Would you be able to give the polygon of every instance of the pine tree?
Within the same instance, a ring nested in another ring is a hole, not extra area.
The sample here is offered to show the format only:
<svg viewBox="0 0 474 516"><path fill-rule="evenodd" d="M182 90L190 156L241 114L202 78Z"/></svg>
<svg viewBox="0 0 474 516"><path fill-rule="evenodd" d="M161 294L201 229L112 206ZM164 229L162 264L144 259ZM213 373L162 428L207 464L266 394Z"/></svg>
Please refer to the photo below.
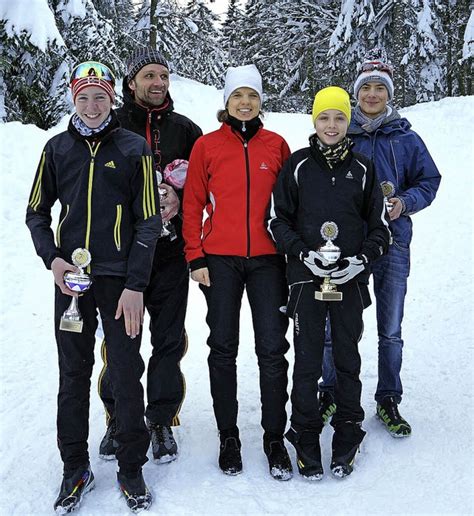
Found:
<svg viewBox="0 0 474 516"><path fill-rule="evenodd" d="M113 37L117 55L122 63L126 60L131 51L136 46L137 41L134 37L132 30L134 23L134 17L136 13L133 0L92 0L97 12L113 26L114 33Z"/></svg>
<svg viewBox="0 0 474 516"><path fill-rule="evenodd" d="M445 85L443 69L443 60L440 51L440 40L443 36L439 18L436 16L434 0L412 0L409 7L411 11L408 19L411 23L407 49L405 55L407 89L409 93L405 102L410 104L420 102L440 99L445 90Z"/></svg>
<svg viewBox="0 0 474 516"><path fill-rule="evenodd" d="M463 44L462 57L459 62L463 78L463 89L469 96L473 91L473 84L474 52L474 2L470 2L470 14L464 31Z"/></svg>
<svg viewBox="0 0 474 516"><path fill-rule="evenodd" d="M273 51L274 59L281 67L274 78L273 87L277 92L271 102L272 108L293 111L310 111L315 92L329 82L328 67L324 61L329 47L329 39L337 20L337 16L334 10L334 2L321 2L317 3L311 0L300 0L296 1L280 0L273 4L273 14L271 18L271 24L276 30L269 30L268 37L269 44Z"/></svg>
<svg viewBox="0 0 474 516"><path fill-rule="evenodd" d="M4 121L11 121L16 120L28 124L34 124L43 129L47 129L57 123L69 108L68 95L68 78L69 72L67 62L64 62L65 47L64 42L60 35L54 28L54 19L51 12L49 17L43 17L47 34L45 40L41 41L26 29L20 30L16 27L12 27L6 19L0 20L0 48L2 57L0 65L1 69L3 97L3 110L2 117ZM24 16L32 18L39 13L25 11ZM34 26L33 20L29 21L25 18L25 26ZM48 13L49 9L45 1L44 12Z"/></svg>
<svg viewBox="0 0 474 516"><path fill-rule="evenodd" d="M55 13L58 27L65 41L72 60L77 63L89 60L96 60L108 65L118 76L124 72L124 65L120 50L117 48L115 30L113 23L97 10L92 0L61 0L57 6Z"/></svg>
<svg viewBox="0 0 474 516"><path fill-rule="evenodd" d="M447 86L446 87L446 95L450 96L457 95L468 95L473 93L472 83L473 69L473 57L467 58L463 55L464 39L471 11L474 7L474 3L469 0L440 0L438 7L438 11L443 31L445 35L442 48L442 52L445 57L446 68L445 73Z"/></svg>
<svg viewBox="0 0 474 516"><path fill-rule="evenodd" d="M216 28L217 16L206 6L202 0L189 0L179 26L179 30L181 38L181 44L174 59L176 72L182 75L196 80L203 83L219 87L223 87L224 65L224 53L220 46L215 44L219 39L219 34Z"/></svg>
<svg viewBox="0 0 474 516"><path fill-rule="evenodd" d="M220 40L220 44L225 56L225 63L226 67L231 66L238 66L242 63L243 47L243 37L244 15L241 9L240 9L238 0L230 0L225 20L222 26Z"/></svg>
<svg viewBox="0 0 474 516"><path fill-rule="evenodd" d="M182 42L179 31L180 20L182 16L182 12L175 0L144 0L138 9L134 24L130 31L136 36L137 42L143 46L151 46L161 51L170 63L174 64L174 57Z"/></svg>
<svg viewBox="0 0 474 516"><path fill-rule="evenodd" d="M316 90L326 84L328 79L328 68L325 59L329 44L329 37L336 26L338 2L334 0L320 0L316 2L309 0L278 0L270 2L263 0L250 0L247 4L245 13L246 21L243 33L246 61L255 63L262 74L265 94L267 98L265 105L267 109L282 111L309 111Z"/></svg>
<svg viewBox="0 0 474 516"><path fill-rule="evenodd" d="M358 72L358 67L368 50L379 45L380 31L382 24L376 25L376 2L372 0L342 0L341 9L336 27L331 36L328 56L333 75L333 82L347 88L351 85Z"/></svg>

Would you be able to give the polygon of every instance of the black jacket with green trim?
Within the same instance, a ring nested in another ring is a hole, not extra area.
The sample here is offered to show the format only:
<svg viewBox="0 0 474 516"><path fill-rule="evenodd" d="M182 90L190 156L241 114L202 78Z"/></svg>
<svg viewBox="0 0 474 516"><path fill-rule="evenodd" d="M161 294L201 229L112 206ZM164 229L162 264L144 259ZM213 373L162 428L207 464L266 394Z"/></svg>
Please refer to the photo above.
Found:
<svg viewBox="0 0 474 516"><path fill-rule="evenodd" d="M43 151L34 181L27 209L26 219L37 253L49 269L55 257L61 257L71 264L71 253L78 248L87 248L93 259L87 271L94 275L114 275L126 277L126 288L142 292L148 284L156 243L161 231L161 225L156 176L154 172L151 153L144 138L120 127L117 117L112 111L112 120L103 132L91 137L82 137L70 121L68 129L49 140ZM61 212L55 240L51 225L51 208L58 199L61 205Z"/></svg>

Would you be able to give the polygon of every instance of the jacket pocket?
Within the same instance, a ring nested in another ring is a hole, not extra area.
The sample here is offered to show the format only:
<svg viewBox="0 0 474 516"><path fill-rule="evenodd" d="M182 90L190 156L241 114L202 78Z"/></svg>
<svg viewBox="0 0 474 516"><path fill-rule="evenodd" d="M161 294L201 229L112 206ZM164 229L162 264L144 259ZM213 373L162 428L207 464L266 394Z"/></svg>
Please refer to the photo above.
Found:
<svg viewBox="0 0 474 516"><path fill-rule="evenodd" d="M393 239L392 245L397 249L402 252L408 253L409 251L409 245L408 245L404 243L400 243L400 241L395 241L397 240Z"/></svg>
<svg viewBox="0 0 474 516"><path fill-rule="evenodd" d="M64 215L60 221L57 227L56 234L56 243L58 248L62 247L61 246L61 228L69 213L70 206L68 203L66 206L66 211Z"/></svg>
<svg viewBox="0 0 474 516"><path fill-rule="evenodd" d="M116 219L114 229L114 241L118 252L119 251L121 250L121 230L122 210L122 206L123 205L119 204L116 207Z"/></svg>

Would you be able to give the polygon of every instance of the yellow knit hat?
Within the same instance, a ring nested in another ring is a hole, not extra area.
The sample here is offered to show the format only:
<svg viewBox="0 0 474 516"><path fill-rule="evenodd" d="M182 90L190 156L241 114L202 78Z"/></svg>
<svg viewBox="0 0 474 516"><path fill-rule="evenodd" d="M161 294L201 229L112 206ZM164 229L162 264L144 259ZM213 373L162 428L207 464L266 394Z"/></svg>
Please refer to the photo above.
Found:
<svg viewBox="0 0 474 516"><path fill-rule="evenodd" d="M346 117L349 124L351 119L351 107L349 94L342 88L335 86L330 86L320 90L315 96L312 111L312 116L313 124L320 113L326 110L334 109L342 112Z"/></svg>

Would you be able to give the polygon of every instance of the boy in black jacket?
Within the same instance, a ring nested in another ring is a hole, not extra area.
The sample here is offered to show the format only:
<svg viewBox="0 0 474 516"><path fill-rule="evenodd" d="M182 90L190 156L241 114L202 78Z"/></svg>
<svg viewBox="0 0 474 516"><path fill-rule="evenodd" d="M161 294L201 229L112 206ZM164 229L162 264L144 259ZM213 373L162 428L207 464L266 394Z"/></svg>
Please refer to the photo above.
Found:
<svg viewBox="0 0 474 516"><path fill-rule="evenodd" d="M139 380L145 367L139 353L141 325L143 321L143 293L149 281L155 246L161 230L157 184L150 151L144 139L122 128L111 108L114 100L114 77L109 68L99 62L87 62L79 65L73 70L71 86L76 113L72 117L67 130L51 139L43 151L31 192L26 219L37 253L53 273L55 281L55 329L59 360L60 378L57 421L58 445L64 465L64 477L54 508L58 514L70 512L79 505L84 494L94 486L94 477L90 467L87 442L88 430L90 382L94 360L94 348L98 309L108 344L108 364L114 385L119 471L117 475L120 487L129 508L136 512L149 507L152 499L142 475L142 466L147 460L149 434L144 422L143 388ZM70 290L65 282L65 272L78 270L71 263L77 256L89 258L81 262L92 280L92 285L77 301L83 319L82 327L66 330L60 320L76 292ZM55 241L51 226L51 208L58 199L61 204L61 213Z"/></svg>
<svg viewBox="0 0 474 516"><path fill-rule="evenodd" d="M349 95L339 87L328 87L317 93L313 107L313 121L317 133L310 138L310 146L292 154L280 174L274 190L269 227L278 248L288 256L287 275L291 291L286 314L294 319L295 363L293 377L291 428L285 436L296 448L300 475L318 481L323 475L319 436L324 424L318 411L317 384L321 374L326 318L329 313L334 343L334 356L337 378L335 395L338 411L332 422L335 431L333 439L331 469L334 475L341 477L351 473L354 457L365 434L361 427L364 415L360 402L361 395L359 342L363 330L362 311L370 302L367 285L367 265L387 251L390 238L382 194L370 161L351 150L352 142L345 136L351 116ZM326 244L328 227L333 229L332 241L341 250L341 259L331 266L319 249ZM317 299L324 278L329 278L342 294L342 301L322 301Z"/></svg>

